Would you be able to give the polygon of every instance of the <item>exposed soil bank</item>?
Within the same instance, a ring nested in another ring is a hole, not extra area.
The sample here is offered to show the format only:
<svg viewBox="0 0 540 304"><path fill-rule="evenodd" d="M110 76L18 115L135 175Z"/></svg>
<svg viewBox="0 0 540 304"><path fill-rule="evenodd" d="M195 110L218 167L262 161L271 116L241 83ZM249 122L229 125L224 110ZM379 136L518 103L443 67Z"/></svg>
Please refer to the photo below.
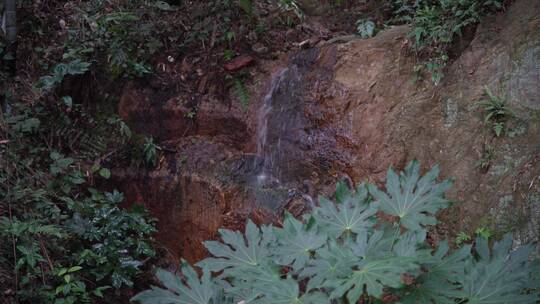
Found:
<svg viewBox="0 0 540 304"><path fill-rule="evenodd" d="M400 169L409 161L416 158L427 168L439 163L443 177L455 177L455 186L448 196L458 204L443 215L434 236L451 237L462 231L470 233L480 227L488 227L496 233L515 231L518 241L525 241L539 238L540 197L540 2L521 0L513 4L506 13L491 17L479 26L468 45L449 66L443 82L435 87L426 81L413 83L414 60L406 51L407 27L392 27L367 40L355 40L342 44L323 44L280 61L259 61L251 68L255 84L251 89L252 101L247 112L243 111L239 102L224 104L204 95L196 101L155 88L149 83L133 83L125 87L118 112L137 131L156 136L167 151L158 168L150 172L128 168L116 170L115 177L128 200L143 202L158 219L158 239L175 256L194 261L206 254L200 241L216 237L218 227L241 228L248 216L259 222L278 221L283 209L299 214L310 207L315 192L330 195L336 180L381 182L389 165ZM506 132L498 138L483 120L483 111L477 106L486 85L497 95L505 96L516 115L508 121ZM256 180L266 167L271 178L261 183ZM261 150L261 122L266 125L264 146ZM196 116L189 115L196 107Z"/></svg>

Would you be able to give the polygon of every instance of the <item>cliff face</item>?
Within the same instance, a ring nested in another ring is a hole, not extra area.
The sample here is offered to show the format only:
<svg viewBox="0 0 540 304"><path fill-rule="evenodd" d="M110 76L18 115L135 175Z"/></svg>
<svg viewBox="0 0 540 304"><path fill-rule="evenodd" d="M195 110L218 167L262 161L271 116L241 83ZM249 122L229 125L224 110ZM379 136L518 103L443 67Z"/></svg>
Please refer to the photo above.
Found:
<svg viewBox="0 0 540 304"><path fill-rule="evenodd" d="M218 227L240 229L248 216L259 222L279 221L279 216L285 209L297 215L308 209L314 202L312 198L316 193L331 195L336 180L381 182L389 165L400 169L411 159L418 159L425 169L439 163L443 177L456 179L455 185L448 196L458 204L440 216L442 223L432 235L450 237L461 231L470 233L481 227L489 227L495 234L514 230L519 241L538 239L540 211L540 2L522 0L515 2L506 13L487 18L477 29L472 39L462 42L462 51L451 61L442 84L434 86L425 81L413 82L414 59L406 51L408 28L392 27L367 40L355 40L342 44L325 45L299 53L277 67L275 62L260 62L252 90L253 100L247 112L234 104L226 105L204 98L198 103L196 115L191 118L189 101L143 84L133 84L126 87L120 103L119 113L137 131L154 135L167 149L157 168L151 172L131 169L116 169L115 177L129 201L143 202L158 219L158 240L175 256L194 261L206 254L200 241L216 237ZM485 87L506 99L515 116L507 119L505 132L497 138L490 126L484 123L484 111L477 103L484 95Z"/></svg>

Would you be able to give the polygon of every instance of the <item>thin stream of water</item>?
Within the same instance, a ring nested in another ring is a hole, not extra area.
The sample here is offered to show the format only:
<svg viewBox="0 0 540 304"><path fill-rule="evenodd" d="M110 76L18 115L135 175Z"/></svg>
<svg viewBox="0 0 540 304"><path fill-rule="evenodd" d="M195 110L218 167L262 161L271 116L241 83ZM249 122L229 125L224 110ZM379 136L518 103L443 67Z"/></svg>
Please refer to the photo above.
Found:
<svg viewBox="0 0 540 304"><path fill-rule="evenodd" d="M282 151L282 139L289 131L291 125L295 123L294 112L291 106L295 101L294 94L297 89L299 77L296 65L289 68L284 68L275 75L272 81L270 89L263 99L263 104L259 112L257 136L257 154L262 160L262 167L260 171L257 175L257 182L260 186L269 183L280 183L281 173L280 167L286 165L282 161L284 151Z"/></svg>

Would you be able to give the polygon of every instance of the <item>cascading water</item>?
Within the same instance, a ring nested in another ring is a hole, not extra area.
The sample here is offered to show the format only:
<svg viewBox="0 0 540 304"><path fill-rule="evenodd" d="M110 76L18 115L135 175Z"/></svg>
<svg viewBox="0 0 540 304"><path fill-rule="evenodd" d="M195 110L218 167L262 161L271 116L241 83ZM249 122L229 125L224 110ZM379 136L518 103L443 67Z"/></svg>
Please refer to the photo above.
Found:
<svg viewBox="0 0 540 304"><path fill-rule="evenodd" d="M284 174L289 167L290 160L287 154L287 146L291 144L294 140L295 127L299 126L299 110L300 100L297 92L300 91L301 77L297 65L291 65L291 67L285 68L279 71L273 78L270 89L263 99L263 104L259 112L257 136L257 154L262 164L259 168L259 172L256 176L259 186L274 184L279 184L288 179Z"/></svg>
<svg viewBox="0 0 540 304"><path fill-rule="evenodd" d="M254 192L258 200L270 209L276 210L295 197L300 197L311 206L314 200L303 190L303 182L310 177L313 169L309 161L306 161L306 154L309 149L307 142L309 137L305 130L310 130L309 121L304 114L306 102L305 87L306 74L319 53L315 50L300 53L291 60L289 66L278 71L273 77L268 92L264 95L258 114L256 141L257 155L249 166L251 170L247 172L248 187Z"/></svg>

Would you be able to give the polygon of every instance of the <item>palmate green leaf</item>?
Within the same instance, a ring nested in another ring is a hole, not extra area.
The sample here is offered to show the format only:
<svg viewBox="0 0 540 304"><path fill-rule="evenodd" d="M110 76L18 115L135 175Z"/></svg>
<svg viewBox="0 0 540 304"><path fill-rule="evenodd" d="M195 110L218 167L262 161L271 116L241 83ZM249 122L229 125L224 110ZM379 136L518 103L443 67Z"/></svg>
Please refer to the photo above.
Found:
<svg viewBox="0 0 540 304"><path fill-rule="evenodd" d="M207 241L203 243L213 257L204 259L196 265L214 272L218 272L223 271L223 276L227 276L232 275L234 271L241 273L246 268L248 269L259 266L270 261L268 246L272 236L270 235L272 230L266 229L264 235L261 231L250 219L246 225L245 236L247 244L244 239L244 235L240 232L223 229L219 230L223 243L215 241Z"/></svg>
<svg viewBox="0 0 540 304"><path fill-rule="evenodd" d="M369 191L376 200L379 205L380 210L387 214L399 217L400 223L404 227L410 230L423 230L422 226L436 224L436 220L433 215L439 210L448 206L450 202L444 198L444 192L448 190L452 185L452 181L446 180L441 183L436 182L439 172L437 165L425 175L420 178L420 164L416 161L412 161L399 176L391 169L388 170L386 187L388 194L380 190L375 185L369 185Z"/></svg>
<svg viewBox="0 0 540 304"><path fill-rule="evenodd" d="M463 271L466 259L470 258L471 246L469 245L464 246L448 256L449 248L448 242L445 241L440 243L438 248L431 258L425 259L423 265L428 270L417 278L414 287L406 291L401 303L405 304L430 303L453 304L463 294L459 290L459 285L456 284L463 275Z"/></svg>
<svg viewBox="0 0 540 304"><path fill-rule="evenodd" d="M532 244L518 248L511 252L512 242L512 236L506 235L503 240L495 243L491 252L489 249L487 240L481 238L477 238L476 243L476 251L478 255L478 260L468 260L465 264L464 273L459 282L463 288L462 300L467 300L467 304L507 304L516 303L531 304L536 303L539 299L538 294L526 294L523 292L526 287L540 288L540 286L530 286L531 274L539 270L533 268L529 257L534 253L534 247Z"/></svg>
<svg viewBox="0 0 540 304"><path fill-rule="evenodd" d="M259 291L264 295L261 298L249 303L258 304L328 304L329 302L328 296L321 292L311 292L301 295L298 282L291 278L285 278L262 287Z"/></svg>
<svg viewBox="0 0 540 304"><path fill-rule="evenodd" d="M316 251L315 259L310 261L306 268L304 268L300 274L300 277L305 278L309 278L307 289L308 290L316 289L322 287L327 287L334 288L338 279L346 277L352 274L352 268L359 259L350 249L339 245L334 241L330 241L328 245Z"/></svg>
<svg viewBox="0 0 540 304"><path fill-rule="evenodd" d="M252 303L263 296L267 290L269 286L273 286L280 283L282 279L281 268L273 265L266 264L255 267L250 267L234 268L229 271L227 280L220 280L224 288L226 295L232 297L237 302L245 301L247 303Z"/></svg>
<svg viewBox="0 0 540 304"><path fill-rule="evenodd" d="M376 230L372 235L368 235L368 233L359 234L356 241L352 246L354 254L365 259L368 258L380 258L392 256L392 246L397 236L395 230L394 232L392 229Z"/></svg>
<svg viewBox="0 0 540 304"><path fill-rule="evenodd" d="M278 237L278 245L274 252L278 265L291 265L295 272L299 272L306 264L315 250L322 246L327 241L327 236L323 234L319 234L313 229L307 231L303 223L297 220L292 215L287 215L283 225L283 229L276 228L276 234Z"/></svg>
<svg viewBox="0 0 540 304"><path fill-rule="evenodd" d="M401 279L401 275L407 272L409 262L403 262L403 258L391 257L379 259L368 259L362 260L354 266L358 269L353 271L352 275L344 279L338 280L336 289L330 295L331 298L339 298L346 294L349 303L356 303L363 293L365 287L368 295L378 298L383 294L383 288L386 286L394 288L399 288L402 284Z"/></svg>
<svg viewBox="0 0 540 304"><path fill-rule="evenodd" d="M367 234L359 235L354 247L354 252L358 257L357 262L354 266L354 270L352 275L345 279L340 280L340 286L333 291L332 295L341 295L348 290L347 297L351 303L355 303L363 292L364 284L367 292L370 296L381 297L384 286L389 287L397 288L402 285L401 278L402 274L409 273L418 272L419 268L419 261L429 255L427 250L419 249L419 243L425 239L425 233L419 232L418 233L408 232L399 236L399 227L392 228L387 226L385 229L377 231L368 237Z"/></svg>
<svg viewBox="0 0 540 304"><path fill-rule="evenodd" d="M393 253L397 256L407 258L414 258L420 261L424 261L430 257L430 251L432 250L422 247L426 239L426 230L421 230L419 231L408 231L400 235L399 236L397 241L393 247Z"/></svg>
<svg viewBox="0 0 540 304"><path fill-rule="evenodd" d="M160 269L156 270L156 277L166 289L153 286L150 290L143 291L132 298L131 301L137 301L143 304L211 304L224 303L217 285L212 280L209 270L203 270L203 274L200 280L198 275L193 268L186 264L182 268L182 273L185 278L186 284L184 284L180 278L170 272Z"/></svg>
<svg viewBox="0 0 540 304"><path fill-rule="evenodd" d="M345 233L350 233L361 234L374 226L374 216L378 210L371 204L367 203L368 199L367 190L364 184L360 185L355 193L351 193L343 183L338 183L336 193L336 199L338 204L334 204L329 200L321 196L319 198L320 207L314 208L313 216L317 225L321 228L320 231L326 232L330 238L338 238Z"/></svg>

